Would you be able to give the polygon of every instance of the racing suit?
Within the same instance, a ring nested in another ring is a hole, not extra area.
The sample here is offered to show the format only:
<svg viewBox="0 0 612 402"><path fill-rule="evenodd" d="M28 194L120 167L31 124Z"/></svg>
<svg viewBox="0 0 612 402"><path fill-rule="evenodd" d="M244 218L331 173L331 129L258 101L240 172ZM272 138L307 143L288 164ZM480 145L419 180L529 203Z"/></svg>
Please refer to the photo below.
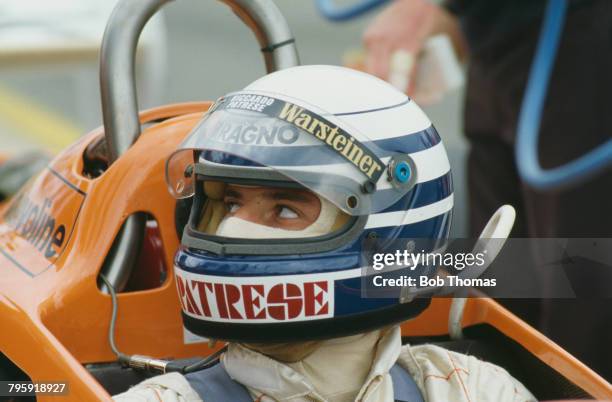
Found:
<svg viewBox="0 0 612 402"><path fill-rule="evenodd" d="M424 401L435 402L469 402L473 401L520 402L536 400L527 389L503 369L474 357L453 352L434 345L402 346L400 328L394 327L385 331L326 341L313 353L298 363L282 363L238 344L230 344L227 352L221 358L229 377L245 386L253 400L259 402L286 401L335 402L349 400L357 402L394 402L394 396L389 370L396 362L410 374L422 394ZM176 372L149 379L113 398L118 402L206 402L206 395L200 396L190 385L186 378ZM362 353L369 358L354 357ZM313 370L313 364L321 370Z"/></svg>

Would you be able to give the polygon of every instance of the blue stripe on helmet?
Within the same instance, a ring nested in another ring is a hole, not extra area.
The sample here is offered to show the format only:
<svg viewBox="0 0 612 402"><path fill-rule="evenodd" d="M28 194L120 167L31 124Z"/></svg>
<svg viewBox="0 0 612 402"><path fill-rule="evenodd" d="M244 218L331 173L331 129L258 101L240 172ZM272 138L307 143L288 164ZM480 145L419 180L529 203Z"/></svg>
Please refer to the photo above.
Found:
<svg viewBox="0 0 612 402"><path fill-rule="evenodd" d="M452 176L449 171L447 174L426 182L418 183L415 186L411 191L413 192L412 201L409 206L406 200L406 197L403 197L395 203L378 213L394 212L411 208L417 208L425 206L446 198L452 194ZM381 194L387 191L391 192L396 190L391 189L387 190L380 190Z"/></svg>
<svg viewBox="0 0 612 402"><path fill-rule="evenodd" d="M402 153L412 153L422 151L437 145L441 140L439 135L433 125L421 131L401 136L374 141L373 142L376 146L384 150ZM371 142L365 142L366 146ZM382 155L386 157L390 155Z"/></svg>
<svg viewBox="0 0 612 402"><path fill-rule="evenodd" d="M372 310L397 304L397 299L387 297L385 298L366 298L362 297L362 278L352 278L348 279L340 280L335 281L334 298L334 316L342 316L360 313L365 311Z"/></svg>
<svg viewBox="0 0 612 402"><path fill-rule="evenodd" d="M267 166L296 166L296 154L302 155L306 153L310 157L306 160L303 158L298 158L300 166L307 166L325 164L330 164L329 155L325 153L319 153L318 149L323 146L297 146L275 147L256 145L248 145L253 149L261 148L261 155L265 155ZM441 140L437 132L432 125L425 130L397 137L363 143L366 147L374 144L384 152L378 157L386 157L398 152L407 154L422 151L430 148L438 144ZM262 165L252 161L225 152L208 150L201 153L205 159L213 162L236 166L246 166L261 167ZM285 151L288 150L292 152L270 152L273 151Z"/></svg>

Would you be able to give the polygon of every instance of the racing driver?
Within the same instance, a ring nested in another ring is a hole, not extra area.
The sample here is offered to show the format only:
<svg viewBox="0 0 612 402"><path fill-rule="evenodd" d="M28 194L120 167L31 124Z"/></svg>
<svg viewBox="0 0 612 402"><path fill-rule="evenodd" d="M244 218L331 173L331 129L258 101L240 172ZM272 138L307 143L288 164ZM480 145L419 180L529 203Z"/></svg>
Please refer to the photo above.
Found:
<svg viewBox="0 0 612 402"><path fill-rule="evenodd" d="M192 197L191 211L175 261L175 275L185 328L199 336L228 342L216 365L186 374L170 373L150 378L113 398L117 401L186 401L227 402L270 401L364 402L533 401L531 393L504 369L470 356L432 345L402 345L399 323L419 315L429 304L429 298L363 297L359 289L362 277L360 247L365 239L429 238L448 239L453 203L452 184L448 160L441 139L423 112L409 98L378 78L356 71L334 66L303 66L278 71L218 100L166 163L166 178L171 193L178 198Z"/></svg>

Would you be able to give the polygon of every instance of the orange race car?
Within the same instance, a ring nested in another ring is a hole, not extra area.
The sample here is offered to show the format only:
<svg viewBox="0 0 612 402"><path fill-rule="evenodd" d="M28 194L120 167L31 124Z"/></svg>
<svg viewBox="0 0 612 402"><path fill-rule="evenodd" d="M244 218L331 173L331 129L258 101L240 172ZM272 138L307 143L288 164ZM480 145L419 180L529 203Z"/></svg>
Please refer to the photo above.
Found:
<svg viewBox="0 0 612 402"><path fill-rule="evenodd" d="M12 198L0 205L0 316L4 327L0 334L0 373L1 379L66 383L63 400L78 401L109 400L109 396L143 380L151 373L119 365L109 343L112 307L111 297L99 276L102 272L118 291L116 323L113 336L123 353L151 356L158 359L178 359L208 356L213 351L207 343L185 332L180 318L182 309L176 296L173 258L185 220L183 206L169 195L164 180L164 162L209 108L212 102L174 104L137 113L132 63L137 39L143 25L166 0L120 1L107 27L101 53L101 73L104 126L93 131L62 152ZM404 338L412 344L432 342L453 350L469 353L504 367L541 400L612 399L612 385L533 328L489 298L468 298L462 316L463 339L449 336L448 325L452 299L435 299L424 313L402 326ZM270 1L226 0L238 16L253 29L263 48L268 71L298 64L294 45L279 47L272 45L292 40L284 18ZM37 394L37 400L59 400L51 392ZM146 358L137 360L147 366Z"/></svg>

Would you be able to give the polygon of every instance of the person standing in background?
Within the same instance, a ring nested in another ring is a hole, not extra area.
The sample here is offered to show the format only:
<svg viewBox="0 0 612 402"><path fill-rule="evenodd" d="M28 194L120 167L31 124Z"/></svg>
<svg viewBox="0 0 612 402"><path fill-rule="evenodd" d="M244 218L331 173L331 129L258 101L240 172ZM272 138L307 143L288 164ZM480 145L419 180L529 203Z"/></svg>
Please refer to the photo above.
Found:
<svg viewBox="0 0 612 402"><path fill-rule="evenodd" d="M396 0L377 16L364 33L367 71L388 80L390 60L396 51L401 50L417 55L428 37L439 34L448 34L459 57L469 59L467 92L464 107L464 130L470 145L467 170L468 180L470 236L477 236L497 206L508 203L517 209L517 219L513 233L513 237L612 237L612 171L608 170L580 184L558 190L538 191L520 180L515 163L514 145L520 108L546 5L545 0L449 0L439 6L427 0ZM567 163L612 137L612 74L612 2L604 0L570 0L565 24L544 108L540 131L540 162L545 169ZM612 381L612 347L608 344L612 336L612 300L603 298L589 300L579 296L575 299L543 300L507 300L504 304L606 378ZM580 281L592 281L597 279L579 275Z"/></svg>

